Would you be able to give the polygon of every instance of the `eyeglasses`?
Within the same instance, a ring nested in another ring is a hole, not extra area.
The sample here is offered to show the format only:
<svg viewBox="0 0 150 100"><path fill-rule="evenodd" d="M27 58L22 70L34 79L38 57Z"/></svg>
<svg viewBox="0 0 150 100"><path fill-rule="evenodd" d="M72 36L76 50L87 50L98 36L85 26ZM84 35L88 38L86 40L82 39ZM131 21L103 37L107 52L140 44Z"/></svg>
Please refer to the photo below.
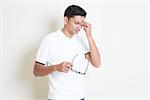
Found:
<svg viewBox="0 0 150 100"><path fill-rule="evenodd" d="M71 69L71 71L75 72L76 73L81 75L85 75L87 71L89 64L89 62L85 56L85 54L81 55L83 54L78 55L77 53L73 58L72 61L72 65L73 65ZM51 66L52 65L48 60L45 65L47 66ZM84 72L78 71L76 70L81 70ZM85 71L83 71L84 68Z"/></svg>
<svg viewBox="0 0 150 100"><path fill-rule="evenodd" d="M85 55L80 55L76 54L73 58L72 60L73 68L72 66L71 71L75 72L76 73L81 75L85 75L87 71L89 63L90 62L86 59ZM77 69L74 68L78 67L78 70L83 69L83 67L85 71L84 72L78 71L77 70Z"/></svg>

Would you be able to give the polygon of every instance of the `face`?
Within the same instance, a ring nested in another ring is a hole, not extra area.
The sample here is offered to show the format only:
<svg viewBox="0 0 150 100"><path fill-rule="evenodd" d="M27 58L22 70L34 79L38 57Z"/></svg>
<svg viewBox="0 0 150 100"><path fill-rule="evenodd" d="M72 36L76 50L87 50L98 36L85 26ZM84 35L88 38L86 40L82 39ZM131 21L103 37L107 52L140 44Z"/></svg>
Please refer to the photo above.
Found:
<svg viewBox="0 0 150 100"><path fill-rule="evenodd" d="M69 18L65 17L65 26L70 34L77 34L81 29L83 25L85 17L83 16L75 16L68 19Z"/></svg>

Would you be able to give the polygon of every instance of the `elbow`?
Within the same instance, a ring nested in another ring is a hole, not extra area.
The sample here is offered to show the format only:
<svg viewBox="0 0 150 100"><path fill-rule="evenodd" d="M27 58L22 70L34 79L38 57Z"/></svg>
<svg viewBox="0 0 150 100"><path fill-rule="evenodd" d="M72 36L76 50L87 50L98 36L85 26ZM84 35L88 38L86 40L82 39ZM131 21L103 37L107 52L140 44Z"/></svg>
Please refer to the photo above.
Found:
<svg viewBox="0 0 150 100"><path fill-rule="evenodd" d="M36 78L38 75L38 68L35 64L33 71L33 74Z"/></svg>
<svg viewBox="0 0 150 100"><path fill-rule="evenodd" d="M91 61L90 61L92 65L96 68L100 68L101 66L101 62L100 58L96 58L98 59L91 59Z"/></svg>
<svg viewBox="0 0 150 100"><path fill-rule="evenodd" d="M34 68L33 73L33 74L35 77L38 76L36 70Z"/></svg>
<svg viewBox="0 0 150 100"><path fill-rule="evenodd" d="M38 76L36 71L33 71L33 74L36 78Z"/></svg>
<svg viewBox="0 0 150 100"><path fill-rule="evenodd" d="M101 62L98 62L94 64L91 64L96 68L100 68L101 66Z"/></svg>
<svg viewBox="0 0 150 100"><path fill-rule="evenodd" d="M97 64L93 65L95 68L100 68L101 66L101 64Z"/></svg>

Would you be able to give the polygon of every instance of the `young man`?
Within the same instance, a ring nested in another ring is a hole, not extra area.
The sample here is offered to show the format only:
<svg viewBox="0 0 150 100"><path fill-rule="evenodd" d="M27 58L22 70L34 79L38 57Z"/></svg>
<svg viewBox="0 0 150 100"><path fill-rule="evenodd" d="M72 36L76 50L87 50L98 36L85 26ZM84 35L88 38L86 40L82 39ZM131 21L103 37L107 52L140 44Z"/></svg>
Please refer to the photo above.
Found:
<svg viewBox="0 0 150 100"><path fill-rule="evenodd" d="M85 76L87 69L87 65L86 67L86 71L81 73L80 68L81 70L84 65L84 63L85 59L89 61L93 66L97 68L100 67L101 63L100 56L99 52L95 43L92 36L91 26L92 25L85 21L86 14L85 10L80 7L76 5L71 5L65 10L64 17L64 27L61 29L57 31L47 35L43 40L38 50L35 62L34 71L34 75L37 76L43 76L48 75L49 77L49 86L48 99L51 100L84 100L85 96ZM76 61L76 63L82 61L81 63L74 66L74 62L78 55L83 55L85 56ZM73 69L76 67L75 66L79 66L78 69ZM82 30L83 29L82 33L80 30Z"/></svg>

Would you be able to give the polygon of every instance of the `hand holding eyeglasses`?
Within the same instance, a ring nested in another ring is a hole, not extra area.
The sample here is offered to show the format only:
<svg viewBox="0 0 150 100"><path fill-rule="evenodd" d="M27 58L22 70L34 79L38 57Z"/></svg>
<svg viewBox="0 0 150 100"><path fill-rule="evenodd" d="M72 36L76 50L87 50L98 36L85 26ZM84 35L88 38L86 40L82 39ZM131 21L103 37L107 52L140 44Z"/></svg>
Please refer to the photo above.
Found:
<svg viewBox="0 0 150 100"><path fill-rule="evenodd" d="M85 58L85 54L83 55L75 55L72 60L72 62L67 62L65 61L61 63L56 66L56 71L63 72L67 73L68 71L72 71L78 74L85 75L87 71L89 63L89 61ZM82 69L83 67L85 71L81 72L83 71L77 71Z"/></svg>
<svg viewBox="0 0 150 100"><path fill-rule="evenodd" d="M71 70L72 66L72 63L68 62L63 62L59 64L58 65L56 68L57 71L64 72L66 73Z"/></svg>

